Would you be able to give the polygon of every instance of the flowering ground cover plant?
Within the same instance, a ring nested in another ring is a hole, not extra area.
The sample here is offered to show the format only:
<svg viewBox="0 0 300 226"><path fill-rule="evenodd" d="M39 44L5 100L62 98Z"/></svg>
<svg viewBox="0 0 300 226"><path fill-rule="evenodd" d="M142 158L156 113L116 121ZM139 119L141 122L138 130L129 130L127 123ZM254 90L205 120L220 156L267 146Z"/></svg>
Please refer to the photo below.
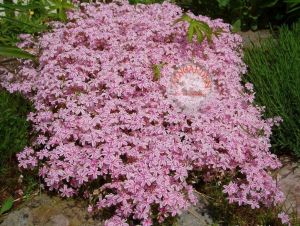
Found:
<svg viewBox="0 0 300 226"><path fill-rule="evenodd" d="M39 53L39 67L29 60L24 61L17 76L7 73L1 84L11 92L20 91L33 101L36 111L30 113L29 119L38 135L31 147L26 147L18 156L20 168L29 169L38 167L40 175L49 189L57 191L64 197L82 194L90 199L93 195L91 184L98 185L97 199L89 208L90 212L110 207L114 211L112 217L106 221L106 225L127 225L127 219L139 220L143 226L152 225L154 220L161 222L168 217L179 214L197 201L192 185L188 181L189 173L199 171L205 181L226 176L232 180L223 188L230 202L235 202L257 208L262 205L270 206L283 202L283 195L268 172L281 166L276 156L269 152L271 127L279 121L275 119L261 119L263 108L253 105L254 94L251 84L241 85L241 75L247 71L241 57L241 37L230 33L230 26L219 20L211 20L207 17L190 15L191 17L205 22L215 31L223 30L219 37L212 36L212 43L205 39L200 45L196 40L189 42L186 37L188 23L173 23L182 16L181 8L169 3L131 6L126 1L108 4L82 4L79 9L68 13L69 22L65 24L55 23L53 31L42 35L36 41L26 35L22 36L23 41L19 46ZM178 67L189 62L200 65L210 74L213 85L213 95L194 112L183 111L168 98L167 89L170 80ZM153 79L153 65L161 65L159 79Z"/></svg>

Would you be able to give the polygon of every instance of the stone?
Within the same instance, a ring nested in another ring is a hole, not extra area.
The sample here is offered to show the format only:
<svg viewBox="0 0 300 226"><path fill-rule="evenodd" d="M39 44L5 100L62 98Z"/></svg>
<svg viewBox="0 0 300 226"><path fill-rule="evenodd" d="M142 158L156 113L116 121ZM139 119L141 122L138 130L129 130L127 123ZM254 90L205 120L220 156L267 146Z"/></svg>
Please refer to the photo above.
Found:
<svg viewBox="0 0 300 226"><path fill-rule="evenodd" d="M50 218L50 221L45 224L45 226L70 226L70 222L69 222L68 218L61 214L57 215L56 215Z"/></svg>
<svg viewBox="0 0 300 226"><path fill-rule="evenodd" d="M179 226L208 226L213 224L213 220L211 218L208 213L207 206L207 201L199 196L198 195L198 200L199 200L196 206L191 207L188 211L184 212L179 218L178 223Z"/></svg>
<svg viewBox="0 0 300 226"><path fill-rule="evenodd" d="M3 221L0 226L103 226L103 221L99 219L94 219L88 214L87 209L87 204L83 201L76 200L72 199L62 199L56 196L51 197L51 196L45 194L41 194L28 201L24 202L19 208L13 211L5 216Z"/></svg>
<svg viewBox="0 0 300 226"><path fill-rule="evenodd" d="M26 207L24 208L19 209L21 210L14 211L9 214L8 215L4 221L1 225L2 226L30 226L31 223L32 225L32 220L30 210L30 208Z"/></svg>
<svg viewBox="0 0 300 226"><path fill-rule="evenodd" d="M212 224L213 222L209 215L206 213L204 214L197 210L197 208L193 207L186 212L181 215L179 219L178 225L181 226L207 226Z"/></svg>
<svg viewBox="0 0 300 226"><path fill-rule="evenodd" d="M253 46L252 45L252 44L257 45L259 46L261 41L265 40L271 37L273 37L272 36L269 30L262 30L254 31L248 30L250 31L242 32L238 32L238 33L243 39L243 44L245 48Z"/></svg>
<svg viewBox="0 0 300 226"><path fill-rule="evenodd" d="M294 162L290 160L290 159L286 157L287 158L281 158L281 161L283 164L282 168L278 171L277 178L278 183L281 189L284 193L286 197L285 206L286 209L291 213L297 213L297 216L300 221L300 162Z"/></svg>

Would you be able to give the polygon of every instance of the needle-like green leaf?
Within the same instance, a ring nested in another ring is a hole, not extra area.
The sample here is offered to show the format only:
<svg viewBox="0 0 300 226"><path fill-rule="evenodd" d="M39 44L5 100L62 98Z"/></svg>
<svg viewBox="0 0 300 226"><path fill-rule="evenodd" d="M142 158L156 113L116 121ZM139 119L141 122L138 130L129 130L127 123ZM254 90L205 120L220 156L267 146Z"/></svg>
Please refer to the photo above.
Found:
<svg viewBox="0 0 300 226"><path fill-rule="evenodd" d="M193 41L193 37L194 35L195 29L193 25L190 25L188 29L187 36L189 42L192 42Z"/></svg>
<svg viewBox="0 0 300 226"><path fill-rule="evenodd" d="M0 55L6 57L20 58L25 59L30 59L35 60L35 56L27 52L16 47L14 47L0 46Z"/></svg>

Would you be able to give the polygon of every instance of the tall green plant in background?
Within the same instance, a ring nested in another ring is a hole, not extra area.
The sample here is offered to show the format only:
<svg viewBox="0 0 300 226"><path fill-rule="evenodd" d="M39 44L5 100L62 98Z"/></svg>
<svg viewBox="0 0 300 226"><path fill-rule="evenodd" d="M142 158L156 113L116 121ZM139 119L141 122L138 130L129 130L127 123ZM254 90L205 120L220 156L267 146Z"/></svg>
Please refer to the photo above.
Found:
<svg viewBox="0 0 300 226"><path fill-rule="evenodd" d="M285 23L291 23L297 20L300 16L300 0L171 0L171 2L175 3L183 8L183 9L192 11L194 13L209 16L213 18L221 18L233 25L233 31L247 30L252 29L250 30L264 29L269 28L270 25L275 26ZM161 3L165 0L128 0L132 4L139 4L137 3L146 4Z"/></svg>
<svg viewBox="0 0 300 226"><path fill-rule="evenodd" d="M288 17L293 19L296 18L294 19L299 19L300 17L300 0L288 0L284 1L287 3L287 11Z"/></svg>
<svg viewBox="0 0 300 226"><path fill-rule="evenodd" d="M266 10L271 8L275 6L279 3L279 0L263 0L265 1L257 0L217 0L219 7L223 10L229 13L230 11L230 21L233 25L236 30L246 29L250 28L257 31L259 23L265 23L261 20L265 15Z"/></svg>
<svg viewBox="0 0 300 226"><path fill-rule="evenodd" d="M0 3L0 12L4 12L4 15L0 15L0 49L1 47L0 55L7 57L11 57L22 58L27 54L23 50L23 54L20 54L21 50L18 50L15 46L16 42L18 42L18 38L19 34L36 34L44 31L49 28L46 23L50 20L55 20L66 21L67 18L66 11L74 7L69 0L27 0L29 1L20 0L16 3L10 0L6 0L2 3ZM8 46L10 47L9 52L6 51ZM18 54L13 55L13 52L18 52Z"/></svg>
<svg viewBox="0 0 300 226"><path fill-rule="evenodd" d="M209 16L213 18L223 18L226 22L231 23L236 31L241 30L247 30L251 29L254 30L267 28L271 25L279 25L286 21L287 13L286 8L287 6L285 1L283 0L218 0L175 0L176 3L185 9L193 11L196 14L200 14ZM293 1L298 1L296 0L290 0Z"/></svg>
<svg viewBox="0 0 300 226"><path fill-rule="evenodd" d="M276 116L281 116L283 120L282 124L275 130L272 139L274 150L287 153L291 151L300 158L300 39L300 22L293 26L291 31L286 25L279 29L279 35L277 39L270 39L262 43L261 46L255 46L245 50L245 61L249 67L249 72L245 80L253 83L256 91L256 100L258 104L266 106L265 116L269 117Z"/></svg>

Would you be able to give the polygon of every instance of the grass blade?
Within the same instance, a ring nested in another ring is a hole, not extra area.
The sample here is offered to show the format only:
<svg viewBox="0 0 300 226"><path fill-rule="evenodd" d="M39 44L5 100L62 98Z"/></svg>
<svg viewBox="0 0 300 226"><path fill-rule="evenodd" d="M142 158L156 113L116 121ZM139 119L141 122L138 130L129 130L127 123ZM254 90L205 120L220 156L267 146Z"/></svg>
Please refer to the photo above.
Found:
<svg viewBox="0 0 300 226"><path fill-rule="evenodd" d="M5 57L21 58L24 59L30 59L34 60L35 58L35 56L27 52L16 47L12 47L0 46L0 55L4 56Z"/></svg>

